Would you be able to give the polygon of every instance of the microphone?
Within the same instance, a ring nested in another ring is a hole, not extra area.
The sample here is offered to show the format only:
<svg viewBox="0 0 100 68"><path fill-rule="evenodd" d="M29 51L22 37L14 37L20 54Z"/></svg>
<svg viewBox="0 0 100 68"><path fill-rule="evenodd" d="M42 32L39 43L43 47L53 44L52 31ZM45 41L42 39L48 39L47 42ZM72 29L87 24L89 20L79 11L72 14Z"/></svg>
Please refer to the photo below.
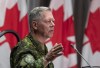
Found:
<svg viewBox="0 0 100 68"><path fill-rule="evenodd" d="M4 33L2 32L0 32L0 37L2 37Z"/></svg>
<svg viewBox="0 0 100 68"><path fill-rule="evenodd" d="M11 30L5 30L1 32L0 33L0 38L4 35L8 33L10 33L14 35L17 39L18 43L20 41L20 37L19 36L15 31Z"/></svg>
<svg viewBox="0 0 100 68"><path fill-rule="evenodd" d="M83 58L81 59L85 59L83 60L88 64L90 68L93 68L89 63L82 55L75 46L71 45L71 47Z"/></svg>

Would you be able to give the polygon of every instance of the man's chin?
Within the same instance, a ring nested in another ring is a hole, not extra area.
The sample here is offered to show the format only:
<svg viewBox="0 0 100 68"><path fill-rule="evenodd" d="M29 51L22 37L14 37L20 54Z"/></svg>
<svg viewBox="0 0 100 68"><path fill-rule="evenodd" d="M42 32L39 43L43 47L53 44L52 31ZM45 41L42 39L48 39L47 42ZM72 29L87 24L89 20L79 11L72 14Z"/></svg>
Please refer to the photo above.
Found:
<svg viewBox="0 0 100 68"><path fill-rule="evenodd" d="M53 36L54 35L50 35L46 36L46 38L52 38Z"/></svg>
<svg viewBox="0 0 100 68"><path fill-rule="evenodd" d="M53 37L53 33L52 35L49 35L49 38L52 38Z"/></svg>

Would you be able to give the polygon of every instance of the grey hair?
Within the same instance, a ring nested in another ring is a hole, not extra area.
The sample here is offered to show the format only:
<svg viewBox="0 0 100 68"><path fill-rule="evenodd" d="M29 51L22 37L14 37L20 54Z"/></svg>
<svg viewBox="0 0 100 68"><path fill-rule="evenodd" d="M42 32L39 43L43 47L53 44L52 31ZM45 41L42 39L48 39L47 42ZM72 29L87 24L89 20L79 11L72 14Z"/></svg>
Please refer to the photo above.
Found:
<svg viewBox="0 0 100 68"><path fill-rule="evenodd" d="M46 11L50 11L52 10L48 7L44 7L43 6L39 7L36 7L32 10L31 11L29 15L29 22L31 25L32 21L37 21L41 19L42 17L41 16L41 12Z"/></svg>

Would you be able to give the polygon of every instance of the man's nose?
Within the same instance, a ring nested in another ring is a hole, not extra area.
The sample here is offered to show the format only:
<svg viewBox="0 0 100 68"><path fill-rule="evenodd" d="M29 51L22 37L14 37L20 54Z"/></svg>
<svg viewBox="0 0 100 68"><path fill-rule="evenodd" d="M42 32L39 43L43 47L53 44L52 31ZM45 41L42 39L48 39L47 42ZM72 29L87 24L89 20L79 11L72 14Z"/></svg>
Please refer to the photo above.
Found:
<svg viewBox="0 0 100 68"><path fill-rule="evenodd" d="M54 21L51 21L51 25L54 26L55 26Z"/></svg>

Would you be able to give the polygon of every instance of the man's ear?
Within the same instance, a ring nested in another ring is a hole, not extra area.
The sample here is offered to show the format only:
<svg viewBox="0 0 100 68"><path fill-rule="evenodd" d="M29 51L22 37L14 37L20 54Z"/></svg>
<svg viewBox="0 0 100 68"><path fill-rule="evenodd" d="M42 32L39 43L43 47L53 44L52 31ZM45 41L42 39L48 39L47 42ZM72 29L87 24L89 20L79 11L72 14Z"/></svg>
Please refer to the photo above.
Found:
<svg viewBox="0 0 100 68"><path fill-rule="evenodd" d="M37 30L37 22L36 21L32 21L32 28L36 30Z"/></svg>

